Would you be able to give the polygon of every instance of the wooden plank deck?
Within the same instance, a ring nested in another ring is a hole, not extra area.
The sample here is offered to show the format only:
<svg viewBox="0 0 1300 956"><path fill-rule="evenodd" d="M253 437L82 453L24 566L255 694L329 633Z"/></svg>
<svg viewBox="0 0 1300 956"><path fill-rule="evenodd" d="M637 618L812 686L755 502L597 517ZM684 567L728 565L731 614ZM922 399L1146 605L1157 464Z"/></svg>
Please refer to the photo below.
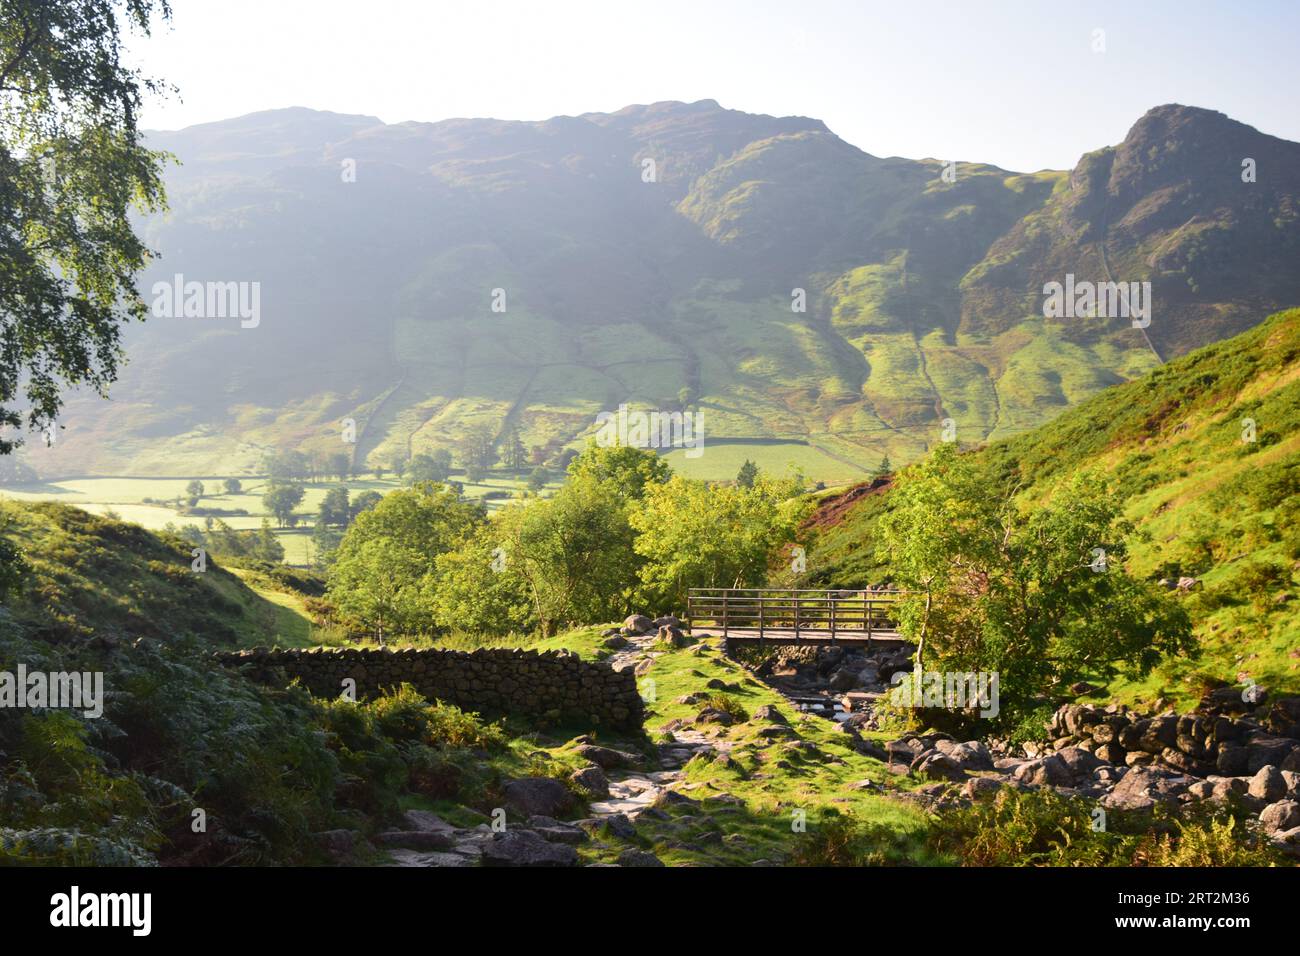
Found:
<svg viewBox="0 0 1300 956"><path fill-rule="evenodd" d="M718 631L733 645L810 645L898 646L905 642L898 630L894 612L902 591L880 589L772 589L701 588L688 591L688 625L689 630Z"/></svg>
<svg viewBox="0 0 1300 956"><path fill-rule="evenodd" d="M764 627L761 636L758 628L738 628L733 626L728 628L725 638L734 644L806 645L811 646L823 645L896 647L906 643L901 634L893 630L873 630L869 635L865 632L849 632L838 630L833 636L828 629L800 628L797 633L791 628ZM702 627L701 631L713 631L719 628Z"/></svg>

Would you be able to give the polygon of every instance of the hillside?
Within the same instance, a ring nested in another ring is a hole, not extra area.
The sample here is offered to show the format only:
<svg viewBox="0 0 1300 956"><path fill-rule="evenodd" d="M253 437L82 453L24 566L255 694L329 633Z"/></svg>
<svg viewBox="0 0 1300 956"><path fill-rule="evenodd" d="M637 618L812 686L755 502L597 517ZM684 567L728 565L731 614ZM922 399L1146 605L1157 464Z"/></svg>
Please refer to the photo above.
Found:
<svg viewBox="0 0 1300 956"><path fill-rule="evenodd" d="M1300 549L1300 309L1277 314L1242 335L1192 352L1136 381L1110 388L1031 432L970 451L993 475L991 493L1015 494L1024 505L1054 495L1075 473L1090 472L1112 483L1126 499L1126 514L1136 530L1130 549L1129 571L1151 579L1197 578L1199 582L1184 596L1202 646L1199 657L1167 661L1145 680L1122 681L1097 695L1150 703L1159 698L1182 704L1194 703L1208 687L1252 681L1294 693L1300 686L1300 622L1294 610ZM806 531L817 539L808 556L810 582L855 587L888 579L888 570L876 557L874 525L890 505L887 483L825 498Z"/></svg>
<svg viewBox="0 0 1300 956"><path fill-rule="evenodd" d="M149 301L155 282L259 282L259 314L254 327L234 318L154 318L124 336L130 363L108 402L84 395L69 403L55 447L29 442L25 460L44 477L251 473L268 448L296 447L323 456L338 450L341 419L356 419L355 463L386 464L396 455L452 446L471 424L520 429L525 443L554 453L580 444L599 413L623 402L661 409L696 406L705 414L706 454L689 468L706 477L730 477L745 456L776 472L795 462L811 477L842 482L872 471L885 453L901 464L936 442L948 417L965 443L999 438L1034 427L1107 386L1141 376L1163 360L1247 328L1259 315L1300 302L1299 148L1208 110L1169 104L1141 116L1122 143L1085 155L1074 170L1018 174L975 162L945 162L876 157L843 141L816 119L744 114L705 100L530 122L467 119L386 125L373 118L290 108L150 136L182 162L167 174L171 211L143 223L146 241L162 255L139 281ZM1153 282L1154 310L1149 330L1118 319L1043 320L1042 284L1065 277ZM1242 182L1241 157L1257 160L1257 182ZM792 311L793 289L806 290L807 311Z"/></svg>

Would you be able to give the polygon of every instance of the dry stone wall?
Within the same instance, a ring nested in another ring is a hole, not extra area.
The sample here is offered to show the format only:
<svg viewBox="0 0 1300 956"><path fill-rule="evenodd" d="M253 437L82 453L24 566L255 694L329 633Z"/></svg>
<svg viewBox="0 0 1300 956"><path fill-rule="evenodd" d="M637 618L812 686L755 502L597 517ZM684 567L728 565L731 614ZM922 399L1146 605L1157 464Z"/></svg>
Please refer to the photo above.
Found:
<svg viewBox="0 0 1300 956"><path fill-rule="evenodd" d="M603 664L584 661L572 652L490 648L467 652L439 649L318 648L304 649L257 649L216 654L218 660L263 683L286 683L296 678L316 696L335 697L343 692L345 679L355 680L357 699L373 698L383 690L408 682L426 697L487 714L505 713L630 730L640 729L644 710L632 671L617 672Z"/></svg>

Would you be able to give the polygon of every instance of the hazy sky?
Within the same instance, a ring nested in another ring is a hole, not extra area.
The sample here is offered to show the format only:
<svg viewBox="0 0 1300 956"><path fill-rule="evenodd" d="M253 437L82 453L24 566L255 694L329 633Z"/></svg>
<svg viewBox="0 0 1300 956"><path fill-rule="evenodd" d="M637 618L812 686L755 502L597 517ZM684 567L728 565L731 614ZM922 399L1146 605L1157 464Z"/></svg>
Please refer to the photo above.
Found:
<svg viewBox="0 0 1300 956"><path fill-rule="evenodd" d="M1300 4L1291 0L1210 3L1191 0L1128 2L875 0L700 0L508 2L501 0L173 0L173 23L131 46L139 63L180 88L180 98L150 106L144 125L169 129L270 108L297 106L376 115L386 122L472 116L533 120L664 100L717 99L723 106L753 112L818 117L842 137L872 154L983 161L1018 170L1071 167L1082 152L1119 141L1141 112L1170 101L1213 108L1274 135L1300 141ZM1094 30L1104 30L1104 52L1094 52Z"/></svg>

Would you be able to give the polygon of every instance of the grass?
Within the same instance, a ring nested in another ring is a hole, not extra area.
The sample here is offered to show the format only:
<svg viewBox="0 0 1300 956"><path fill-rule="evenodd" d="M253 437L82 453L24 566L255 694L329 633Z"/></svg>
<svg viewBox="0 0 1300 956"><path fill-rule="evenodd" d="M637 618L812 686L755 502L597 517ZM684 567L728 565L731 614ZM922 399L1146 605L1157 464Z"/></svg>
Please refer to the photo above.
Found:
<svg viewBox="0 0 1300 956"><path fill-rule="evenodd" d="M1142 578L1199 577L1204 590L1184 597L1200 640L1200 653L1165 661L1148 675L1128 675L1103 689L1105 697L1146 705L1159 699L1184 709L1195 703L1208 687L1251 679L1279 693L1300 693L1300 616L1295 613L1300 530L1300 309L1278 314L1236 338L1207 347L1157 369L1142 379L1112 387L1041 427L974 452L1029 506L1059 491L1076 473L1089 470L1109 478L1125 499L1125 513L1136 529L1126 570ZM820 527L808 558L813 583L850 587L882 581L889 571L874 552L875 525L890 506L888 492L864 497L841 523ZM1255 422L1255 441L1243 441L1244 419Z"/></svg>
<svg viewBox="0 0 1300 956"><path fill-rule="evenodd" d="M20 502L50 501L73 505L99 515L110 514L153 531L161 531L168 525L204 524L204 516L181 513L169 504L178 496L184 498L190 478L104 477L76 479L18 486L0 486L0 498ZM258 529L264 518L270 518L261 501L266 481L257 477L197 475L209 492L199 502L198 507L219 512L214 515L236 530ZM512 476L491 474L478 483L464 482L464 475L453 475L453 480L462 480L465 498L481 500L490 512L496 511L527 490L526 480ZM382 493L405 486L399 479L352 478L345 482L323 481L306 484L304 498L296 512L305 519L313 518L328 490L343 484L352 497L367 490ZM300 567L307 566L313 557L310 520L306 520L296 528L275 528L275 533L285 550L285 563ZM238 477L243 484L240 494L218 493L225 477ZM543 495L555 490L560 484L554 480L543 487Z"/></svg>

